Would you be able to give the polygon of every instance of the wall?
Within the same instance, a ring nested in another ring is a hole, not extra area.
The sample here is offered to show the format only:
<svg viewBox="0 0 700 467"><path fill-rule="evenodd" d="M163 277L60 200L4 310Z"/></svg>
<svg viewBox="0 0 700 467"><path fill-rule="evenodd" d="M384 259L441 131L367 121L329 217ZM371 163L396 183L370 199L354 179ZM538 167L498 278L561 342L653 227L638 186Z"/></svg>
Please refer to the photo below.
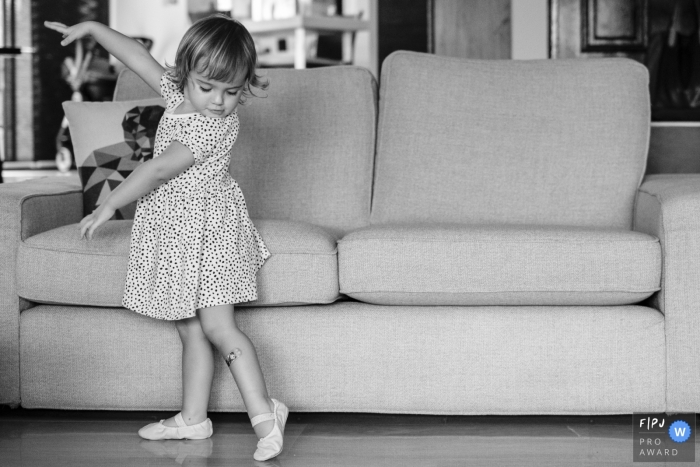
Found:
<svg viewBox="0 0 700 467"><path fill-rule="evenodd" d="M379 24L378 39L380 60L392 51L401 49L425 52L432 51L439 55L478 59L549 59L549 0L379 0Z"/></svg>
<svg viewBox="0 0 700 467"><path fill-rule="evenodd" d="M128 36L141 36L150 37L154 42L151 54L162 64L174 62L175 54L180 40L191 23L187 11L187 0L110 0L110 26ZM355 41L355 65L366 67L376 73L373 65L376 61L370 41L370 31L357 33ZM344 14L353 16L362 10L364 19L370 20L377 17L374 13L377 0L344 0L343 6Z"/></svg>
<svg viewBox="0 0 700 467"><path fill-rule="evenodd" d="M549 57L549 21L548 0L511 0L511 15L512 29L511 33L512 45L511 50L513 59L544 59Z"/></svg>
<svg viewBox="0 0 700 467"><path fill-rule="evenodd" d="M511 0L473 0L458 2L451 0L433 0L433 35L434 51L436 55L474 59L511 59Z"/></svg>
<svg viewBox="0 0 700 467"><path fill-rule="evenodd" d="M356 15L362 11L362 19L372 21L374 26L370 26L370 30L358 32L355 37L354 60L354 64L360 66L371 69L375 77L377 76L376 61L376 48L371 41L370 37L372 29L376 31L376 2L382 0L343 0L343 15Z"/></svg>
<svg viewBox="0 0 700 467"><path fill-rule="evenodd" d="M110 0L110 26L120 32L128 36L142 36L151 38L154 42L151 52L155 59L162 64L174 62L177 47L183 35L191 24L187 11L187 0Z"/></svg>
<svg viewBox="0 0 700 467"><path fill-rule="evenodd" d="M110 26L127 35L151 37L154 41L152 53L160 63L173 63L178 43L182 36L191 23L187 14L187 0L111 0L110 5ZM549 52L548 36L549 32L549 22L548 0L511 0L511 56L515 59L537 59L548 58ZM377 46L370 39L371 32L358 32L355 44L355 63L360 66L367 67L377 76ZM375 31L377 20L377 3L383 0L344 0L343 5L344 14L351 15L363 10L363 18L371 21Z"/></svg>

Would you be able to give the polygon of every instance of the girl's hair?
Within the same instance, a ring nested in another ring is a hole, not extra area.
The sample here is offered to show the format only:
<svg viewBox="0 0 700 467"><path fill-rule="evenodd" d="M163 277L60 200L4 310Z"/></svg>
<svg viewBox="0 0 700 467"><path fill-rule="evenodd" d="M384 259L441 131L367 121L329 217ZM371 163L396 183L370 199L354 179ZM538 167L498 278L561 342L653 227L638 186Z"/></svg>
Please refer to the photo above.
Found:
<svg viewBox="0 0 700 467"><path fill-rule="evenodd" d="M243 69L246 74L246 80L240 102L244 103L247 96L254 95L251 91L251 86L263 89L267 88L268 82L262 80L256 73L257 56L253 40L246 28L239 22L232 18L222 14L216 14L196 21L186 32L178 47L174 66L168 66L173 76L173 80L182 92L191 71L204 74L209 79L225 82L232 82Z"/></svg>

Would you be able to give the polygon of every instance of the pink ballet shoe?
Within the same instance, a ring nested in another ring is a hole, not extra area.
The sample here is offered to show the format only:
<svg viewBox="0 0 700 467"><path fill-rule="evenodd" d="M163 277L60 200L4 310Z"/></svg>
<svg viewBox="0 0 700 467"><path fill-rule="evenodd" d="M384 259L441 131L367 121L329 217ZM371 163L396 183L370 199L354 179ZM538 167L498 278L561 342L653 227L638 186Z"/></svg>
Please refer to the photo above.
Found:
<svg viewBox="0 0 700 467"><path fill-rule="evenodd" d="M149 440L180 439L205 439L211 437L213 433L213 429L212 424L209 418L198 424L190 426L186 425L180 412L174 417L177 427L169 427L164 425L162 420L156 423L152 423L141 428L138 433L142 438Z"/></svg>
<svg viewBox="0 0 700 467"><path fill-rule="evenodd" d="M270 459L279 455L283 448L283 435L286 422L289 412L289 410L285 404L280 402L273 398L272 400L274 405L273 413L266 413L252 417L251 422L253 427L265 421L274 420L274 425L270 433L266 436L258 441L257 445L257 449L254 454L254 459L258 461L264 461Z"/></svg>

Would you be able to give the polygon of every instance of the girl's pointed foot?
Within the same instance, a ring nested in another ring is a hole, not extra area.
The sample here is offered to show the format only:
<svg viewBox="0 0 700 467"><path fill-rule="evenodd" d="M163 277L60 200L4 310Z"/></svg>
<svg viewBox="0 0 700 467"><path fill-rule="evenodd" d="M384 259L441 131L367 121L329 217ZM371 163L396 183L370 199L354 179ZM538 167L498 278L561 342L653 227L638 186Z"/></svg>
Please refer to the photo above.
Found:
<svg viewBox="0 0 700 467"><path fill-rule="evenodd" d="M259 415L252 418L251 422L253 426L268 420L274 420L274 425L270 433L266 436L258 441L257 445L257 449L253 456L256 461L264 461L270 459L279 455L283 448L283 436L286 422L289 414L289 410L285 404L274 399L272 399L274 406L273 413L268 413Z"/></svg>
<svg viewBox="0 0 700 467"><path fill-rule="evenodd" d="M178 427L169 427L164 425L162 420L156 423L152 423L141 428L138 433L142 438L149 440L178 439L205 439L211 437L213 433L213 429L212 424L209 418L199 424L191 425L186 425L180 412L174 417Z"/></svg>

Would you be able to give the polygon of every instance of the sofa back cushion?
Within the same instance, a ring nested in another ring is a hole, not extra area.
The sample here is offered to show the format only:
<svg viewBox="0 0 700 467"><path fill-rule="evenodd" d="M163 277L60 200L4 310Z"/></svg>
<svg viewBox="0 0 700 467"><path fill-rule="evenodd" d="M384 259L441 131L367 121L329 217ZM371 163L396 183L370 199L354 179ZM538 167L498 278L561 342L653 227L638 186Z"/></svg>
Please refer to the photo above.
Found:
<svg viewBox="0 0 700 467"><path fill-rule="evenodd" d="M260 98L250 97L247 103L238 107L241 128L232 152L232 173L244 193L250 217L264 219L281 219L308 222L322 227L339 237L352 230L369 224L369 214L376 129L376 81L367 70L357 67L333 67L307 70L273 69L258 71L270 82L267 91L253 90ZM115 97L127 96L132 99L149 95L150 89L131 72L121 74L119 78L126 86L117 85Z"/></svg>
<svg viewBox="0 0 700 467"><path fill-rule="evenodd" d="M382 66L376 168L371 224L417 222L506 223L630 228L635 195L645 169L650 117L647 69L628 59L549 60L522 61L506 60L466 60L399 51L389 56Z"/></svg>
<svg viewBox="0 0 700 467"><path fill-rule="evenodd" d="M130 69L126 68L119 73L113 96L113 101L124 101L160 97L160 93L153 89Z"/></svg>

